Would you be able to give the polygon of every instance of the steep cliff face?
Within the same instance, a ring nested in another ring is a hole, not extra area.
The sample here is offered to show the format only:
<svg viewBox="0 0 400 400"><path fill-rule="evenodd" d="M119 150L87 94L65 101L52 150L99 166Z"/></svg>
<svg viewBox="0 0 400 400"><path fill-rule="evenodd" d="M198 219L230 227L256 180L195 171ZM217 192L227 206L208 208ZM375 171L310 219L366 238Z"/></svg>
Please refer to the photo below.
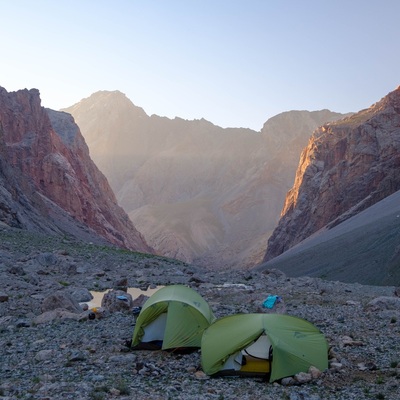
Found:
<svg viewBox="0 0 400 400"><path fill-rule="evenodd" d="M89 146L92 157L107 177L120 203L128 213L134 224L143 234L148 243L163 255L216 268L221 267L247 267L261 261L265 252L265 244L277 222L285 194L293 182L300 152L314 129L326 121L338 119L343 116L326 110L317 112L299 111L286 112L267 121L260 132L239 128L222 129L203 119L191 121L176 118L172 120L154 115L149 116L121 93L101 91L65 110L74 116Z"/></svg>
<svg viewBox="0 0 400 400"><path fill-rule="evenodd" d="M317 129L302 153L293 188L287 194L279 223L268 241L268 246L264 261L270 260L287 250L325 226L332 227L390 195L400 189L400 87L371 107L341 121L327 124Z"/></svg>
<svg viewBox="0 0 400 400"><path fill-rule="evenodd" d="M117 202L107 181L90 158L88 149L80 132L72 117L67 114L41 108L39 91L35 89L8 93L5 89L0 88L0 127L2 146L2 159L12 171L10 175L23 177L29 186L31 192L42 199L42 206L50 214L49 202L54 204L51 212L57 214L56 209L64 210L77 221L88 227L111 243L131 249L146 251L150 249Z"/></svg>

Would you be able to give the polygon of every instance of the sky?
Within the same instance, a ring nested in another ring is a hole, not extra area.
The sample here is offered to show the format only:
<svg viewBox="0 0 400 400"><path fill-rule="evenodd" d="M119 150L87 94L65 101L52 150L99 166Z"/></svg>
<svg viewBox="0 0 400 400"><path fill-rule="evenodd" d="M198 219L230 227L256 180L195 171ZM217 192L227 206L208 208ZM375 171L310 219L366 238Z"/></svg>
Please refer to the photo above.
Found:
<svg viewBox="0 0 400 400"><path fill-rule="evenodd" d="M268 119L282 112L293 110L316 110L327 109L338 112L355 112L370 106L400 85L400 1L396 0L111 0L0 0L0 52L0 85L8 91L36 88L40 91L43 106L58 110L72 105L100 90L119 90L149 115L155 114L172 118L178 117L190 120L203 118L222 127L244 127L259 131Z"/></svg>

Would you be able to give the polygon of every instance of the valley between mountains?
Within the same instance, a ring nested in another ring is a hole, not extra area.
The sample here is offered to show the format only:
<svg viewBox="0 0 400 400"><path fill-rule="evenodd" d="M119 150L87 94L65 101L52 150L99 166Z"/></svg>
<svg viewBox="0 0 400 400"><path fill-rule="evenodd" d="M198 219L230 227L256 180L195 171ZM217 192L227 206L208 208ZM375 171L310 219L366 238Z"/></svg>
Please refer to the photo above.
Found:
<svg viewBox="0 0 400 400"><path fill-rule="evenodd" d="M238 128L222 129L205 120L189 121L147 115L120 92L99 92L71 107L69 113L42 108L38 89L9 92L0 87L0 305L0 399L72 399L76 400L97 399L256 399L325 400L398 399L400 383L400 202L400 87L366 110L343 116L329 111L288 111L268 120L260 132ZM308 375L269 385L259 379L210 379L201 369L199 352L183 355L164 352L128 351L126 343L131 337L136 322L132 311L104 309L94 318L78 304L90 300L90 290L103 291L124 286L143 288L183 283L202 294L218 318L232 314L266 312L260 305L269 294L281 296L285 304L284 312L310 321L324 333L329 345L329 367L315 376ZM48 299L65 299L60 305Z"/></svg>
<svg viewBox="0 0 400 400"><path fill-rule="evenodd" d="M260 132L242 128L223 129L205 120L188 121L178 118L172 120L154 115L149 116L140 108L134 105L122 92L101 91L64 110L73 116L88 144L92 158L107 177L119 202L148 243L157 253L184 261L219 269L228 268L246 269L262 261L267 241L278 221L285 195L293 183L301 151L306 145L312 131L324 123L342 118L346 115L325 110L319 111L291 111L275 116L266 122Z"/></svg>

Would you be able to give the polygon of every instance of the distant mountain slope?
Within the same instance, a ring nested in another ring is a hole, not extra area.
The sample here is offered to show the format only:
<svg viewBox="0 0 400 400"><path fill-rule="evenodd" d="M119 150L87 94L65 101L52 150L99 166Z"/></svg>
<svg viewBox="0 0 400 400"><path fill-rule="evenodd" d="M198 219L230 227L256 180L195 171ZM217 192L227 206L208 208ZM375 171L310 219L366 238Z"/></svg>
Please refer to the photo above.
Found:
<svg viewBox="0 0 400 400"><path fill-rule="evenodd" d="M267 239L276 225L285 194L292 184L300 152L314 129L325 122L343 117L343 115L324 110L315 112L293 111L281 114L267 121L261 132L240 128L223 129L203 119L191 121L176 118L172 120L154 115L149 116L118 91L113 92L101 91L64 110L74 116L89 146L91 155L98 166L108 178L118 200L150 245L163 255L212 267L235 267L242 268L260 262L264 254Z"/></svg>
<svg viewBox="0 0 400 400"><path fill-rule="evenodd" d="M271 260L327 225L333 226L367 208L400 189L400 87L371 107L343 120L326 124L315 131L307 146L302 153L293 188L287 194L279 223L268 242L268 246L264 261Z"/></svg>
<svg viewBox="0 0 400 400"><path fill-rule="evenodd" d="M118 205L114 195L105 177L100 172L90 158L88 149L79 129L69 114L44 109L40 103L39 91L35 89L7 93L6 89L0 88L0 210L1 222L18 228L56 233L67 233L79 238L92 240L101 238L110 243L131 249L146 251L151 250L134 227L125 212Z"/></svg>
<svg viewBox="0 0 400 400"><path fill-rule="evenodd" d="M400 190L363 211L330 229L323 228L279 256L257 267L256 270L264 270L270 268L277 268L283 271L289 276L309 276L354 283L378 285L400 285Z"/></svg>

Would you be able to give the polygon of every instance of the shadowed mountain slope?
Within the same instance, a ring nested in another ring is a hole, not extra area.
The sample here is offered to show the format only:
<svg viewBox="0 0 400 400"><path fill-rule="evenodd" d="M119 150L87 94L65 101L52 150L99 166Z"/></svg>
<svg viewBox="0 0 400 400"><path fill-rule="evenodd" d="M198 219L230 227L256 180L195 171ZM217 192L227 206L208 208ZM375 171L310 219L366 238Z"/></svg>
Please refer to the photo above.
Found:
<svg viewBox="0 0 400 400"><path fill-rule="evenodd" d="M400 285L400 190L363 211L330 229L323 228L287 251L271 260L260 265L255 269L260 271L271 268L278 268L290 276L309 276L354 283L380 285Z"/></svg>

